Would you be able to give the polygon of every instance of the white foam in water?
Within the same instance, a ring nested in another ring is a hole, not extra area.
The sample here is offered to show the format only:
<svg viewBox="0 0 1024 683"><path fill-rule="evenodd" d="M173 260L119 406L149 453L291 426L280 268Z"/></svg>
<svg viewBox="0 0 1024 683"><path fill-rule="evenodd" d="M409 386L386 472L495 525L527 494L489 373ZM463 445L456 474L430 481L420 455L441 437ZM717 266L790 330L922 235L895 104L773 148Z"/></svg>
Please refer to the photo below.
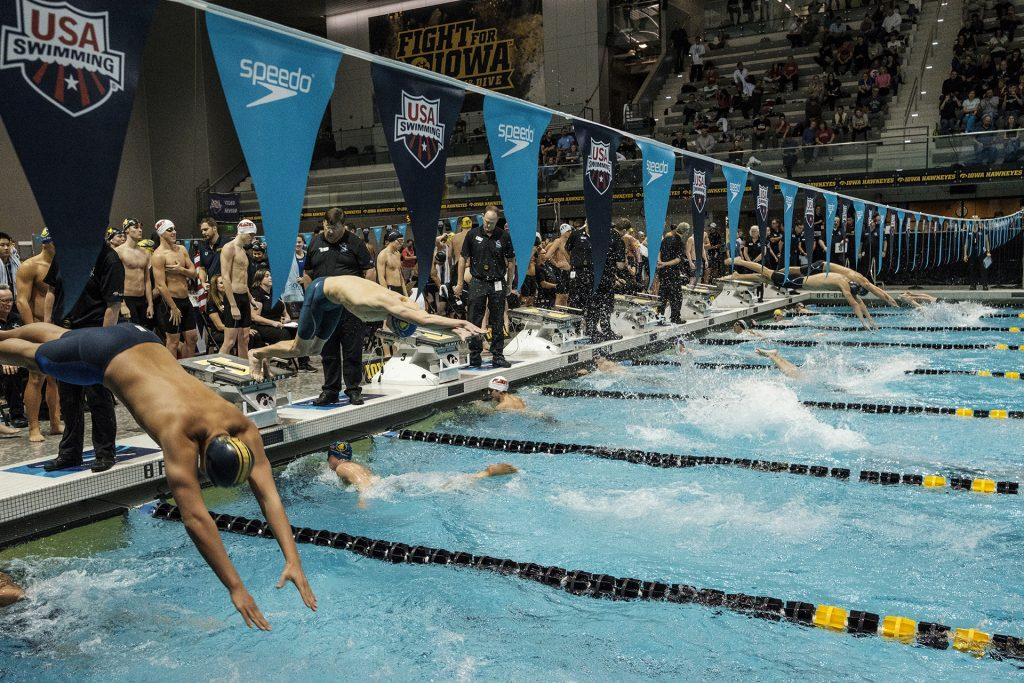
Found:
<svg viewBox="0 0 1024 683"><path fill-rule="evenodd" d="M374 482L364 496L369 499L390 500L397 494L404 496L419 497L442 493L472 493L481 491L482 481L467 473L451 472L414 472L382 477ZM512 485L516 477L497 478L505 485Z"/></svg>
<svg viewBox="0 0 1024 683"><path fill-rule="evenodd" d="M995 313L995 309L976 302L951 302L942 301L932 304L926 304L923 309L915 309L910 315L911 320L915 323L934 325L953 326L972 326L987 325L987 321L982 320L983 315Z"/></svg>
<svg viewBox="0 0 1024 683"><path fill-rule="evenodd" d="M680 481L672 485L632 490L609 490L599 494L576 490L565 490L548 497L553 504L576 512L611 517L622 520L651 520L660 526L675 528L680 526L709 527L727 526L758 529L782 536L805 538L832 524L838 513L837 508L812 507L797 499L787 501L779 507L771 507L761 502L751 502L742 495L734 492L721 493L705 491L700 485Z"/></svg>
<svg viewBox="0 0 1024 683"><path fill-rule="evenodd" d="M805 373L800 383L812 383L838 389L845 393L876 398L892 398L900 393L889 388L889 384L903 382L908 378L905 372L929 365L925 358L911 353L900 353L890 356L886 356L884 362L869 364L857 354L833 347L818 347L809 354L801 369Z"/></svg>
<svg viewBox="0 0 1024 683"><path fill-rule="evenodd" d="M725 440L739 438L756 441L763 448L772 446L769 442L780 442L785 445L810 444L825 451L861 449L868 446L867 440L857 432L823 422L813 411L802 404L794 391L777 380L748 379L718 390L724 393L705 399L695 399L678 408L681 418L717 438Z"/></svg>
<svg viewBox="0 0 1024 683"><path fill-rule="evenodd" d="M699 444L673 430L663 427L658 427L647 425L627 425L626 431L636 441L658 445L672 444L673 450L696 448Z"/></svg>

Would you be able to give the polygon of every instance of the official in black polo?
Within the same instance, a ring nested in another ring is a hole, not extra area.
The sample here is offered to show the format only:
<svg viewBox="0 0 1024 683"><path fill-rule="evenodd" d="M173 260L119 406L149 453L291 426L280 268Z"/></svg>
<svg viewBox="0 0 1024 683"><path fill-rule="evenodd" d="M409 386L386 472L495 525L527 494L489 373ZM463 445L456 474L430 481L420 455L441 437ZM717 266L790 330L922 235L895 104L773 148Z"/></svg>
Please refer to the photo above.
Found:
<svg viewBox="0 0 1024 683"><path fill-rule="evenodd" d="M210 278L220 273L220 254L222 247L231 240L227 235L220 235L217 221L211 217L204 217L200 223L200 229L203 239L197 242L197 247L199 258L199 265L200 279L204 282L209 282Z"/></svg>
<svg viewBox="0 0 1024 683"><path fill-rule="evenodd" d="M490 349L493 367L510 367L503 354L505 298L514 285L515 269L514 251L507 231L496 229L499 218L497 207L488 206L483 216L483 224L469 231L464 239L461 253L462 259L456 292L461 295L465 286L467 270L470 276L466 301L469 321L478 326L482 325L485 309L489 314L491 333ZM482 366L481 354L483 341L478 335L469 339L470 367Z"/></svg>
<svg viewBox="0 0 1024 683"><path fill-rule="evenodd" d="M314 235L308 247L304 270L308 283L317 278L346 275L359 276L374 280L373 260L363 240L345 224L345 212L340 208L330 208L325 215L322 232ZM362 404L360 383L362 379L362 350L366 327L360 319L345 310L337 327L322 349L321 356L323 362L324 380L321 394L314 401L314 405L328 405L338 402L343 377L346 395L353 406Z"/></svg>
<svg viewBox="0 0 1024 683"><path fill-rule="evenodd" d="M564 246L569 256L570 269L567 282L568 298L568 306L580 310L585 317L586 333L593 338L596 334L597 319L590 314L593 310L593 294L594 272L591 240L585 224L579 227L574 227Z"/></svg>
<svg viewBox="0 0 1024 683"><path fill-rule="evenodd" d="M659 280L659 308L669 310L671 323L682 323L681 314L683 277L681 264L684 257L684 242L680 234L689 226L685 223L680 223L677 229L671 229L665 233L661 243L657 264L657 272Z"/></svg>
<svg viewBox="0 0 1024 683"><path fill-rule="evenodd" d="M84 405L88 401L92 424L92 440L96 460L91 471L100 472L110 469L115 463L116 416L113 394L104 385L82 386L58 382L61 412L64 420L64 427L57 458L43 467L49 471L81 465L83 459L84 437ZM124 285L124 267L117 253L104 241L89 278L78 300L65 317L58 319L64 300L64 282L58 267L60 253L58 253L44 279L54 295L53 309L53 323L69 329L112 326L118 323Z"/></svg>

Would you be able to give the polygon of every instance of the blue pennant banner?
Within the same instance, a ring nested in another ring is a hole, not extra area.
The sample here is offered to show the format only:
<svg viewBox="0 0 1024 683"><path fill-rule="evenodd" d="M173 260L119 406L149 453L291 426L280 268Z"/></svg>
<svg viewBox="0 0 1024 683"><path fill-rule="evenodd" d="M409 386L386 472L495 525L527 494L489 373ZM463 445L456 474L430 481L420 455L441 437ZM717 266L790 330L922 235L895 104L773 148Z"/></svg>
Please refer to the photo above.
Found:
<svg viewBox="0 0 1024 683"><path fill-rule="evenodd" d="M691 209L694 245L696 262L695 267L695 278L697 282L701 280L704 268L704 230L707 211L708 189L713 176L715 165L710 161L702 159L687 157L686 162L689 177L691 196Z"/></svg>
<svg viewBox="0 0 1024 683"><path fill-rule="evenodd" d="M861 247L865 215L865 203L856 199L852 204L853 206L855 219L854 232L854 267L859 268L859 259L861 251Z"/></svg>
<svg viewBox="0 0 1024 683"><path fill-rule="evenodd" d="M911 270L916 270L918 261L919 239L919 235L922 226L921 221L922 216L919 212L914 215L914 226L912 254Z"/></svg>
<svg viewBox="0 0 1024 683"><path fill-rule="evenodd" d="M645 140L636 140L641 150L644 167L643 171L644 211L651 282L656 274L658 257L665 228L665 224L671 188L675 171L675 155L673 151L660 145L653 144Z"/></svg>
<svg viewBox="0 0 1024 683"><path fill-rule="evenodd" d="M610 245L612 190L615 174L615 158L622 137L617 131L589 122L577 120L573 123L583 157L584 171L583 186L585 207L593 257L594 275L595 290L600 283Z"/></svg>
<svg viewBox="0 0 1024 683"><path fill-rule="evenodd" d="M538 203L537 198L537 180L540 143L551 117L550 113L524 103L485 95L483 108L485 128L500 194L517 263L518 281L517 287L521 287L526 276L537 230Z"/></svg>
<svg viewBox="0 0 1024 683"><path fill-rule="evenodd" d="M739 224L742 201L745 192L748 170L743 168L723 166L722 170L726 180L727 204L728 236L729 254L730 258L736 258L736 249L739 238Z"/></svg>
<svg viewBox="0 0 1024 683"><path fill-rule="evenodd" d="M838 198L834 193L822 193L824 198L825 206L825 251L826 273L830 272L830 268L833 246L834 225L838 206Z"/></svg>
<svg viewBox="0 0 1024 683"><path fill-rule="evenodd" d="M411 220L415 250L418 255L418 291L422 292L429 278L442 198L445 186L445 171L448 152L465 93L462 89L401 70L374 63L370 68L375 94L375 100L392 160Z"/></svg>
<svg viewBox="0 0 1024 683"><path fill-rule="evenodd" d="M0 114L54 243L64 288L63 307L55 316L62 319L78 299L104 242L127 128L139 78L143 50L157 0L73 0L62 2L39 0L3 0L0 11Z"/></svg>
<svg viewBox="0 0 1024 683"><path fill-rule="evenodd" d="M790 264L792 248L792 231L793 217L796 195L799 189L796 184L780 182L780 190L783 196L784 202L784 219L783 270L784 276L788 281L788 276Z"/></svg>
<svg viewBox="0 0 1024 683"><path fill-rule="evenodd" d="M879 222L877 234L878 246L875 274L879 274L882 270L885 252L885 242L887 226L887 219L888 207L885 205L876 205L879 218Z"/></svg>
<svg viewBox="0 0 1024 683"><path fill-rule="evenodd" d="M260 206L273 283L272 301L276 301L287 282L302 210L316 136L333 89L341 53L292 37L208 12L206 16L207 30L223 89Z"/></svg>
<svg viewBox="0 0 1024 683"><path fill-rule="evenodd" d="M897 221L897 255L894 272L898 273L899 272L903 255L904 229L905 214L904 210L900 209L896 211Z"/></svg>

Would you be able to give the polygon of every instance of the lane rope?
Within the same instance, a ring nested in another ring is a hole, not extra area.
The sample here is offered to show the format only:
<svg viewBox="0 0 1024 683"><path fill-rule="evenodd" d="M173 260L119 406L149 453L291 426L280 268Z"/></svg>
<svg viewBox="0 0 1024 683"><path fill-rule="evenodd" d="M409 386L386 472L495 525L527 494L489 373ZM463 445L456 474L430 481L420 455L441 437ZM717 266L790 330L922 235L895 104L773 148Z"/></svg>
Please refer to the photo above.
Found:
<svg viewBox="0 0 1024 683"><path fill-rule="evenodd" d="M697 369L752 370L772 369L776 366L759 363L730 363L700 362L686 363L675 361L648 359L635 359L628 364L634 366L686 367L691 366ZM1012 380L1019 380L1023 377L1021 371L962 370L956 369L929 368L920 368L904 371L904 374L933 376L942 375L975 376L979 377L1002 378Z"/></svg>
<svg viewBox="0 0 1024 683"><path fill-rule="evenodd" d="M1008 319L1013 318L1020 319L1024 319L1024 313L986 313L979 316L980 318L991 319ZM869 310L870 314L874 317L905 316L913 313L913 310L908 309L897 311L881 311ZM825 315L839 317L856 317L856 314L852 312L829 312L822 312L821 315ZM807 318L816 316L802 316L798 315L793 318Z"/></svg>
<svg viewBox="0 0 1024 683"><path fill-rule="evenodd" d="M918 414L997 419L1024 419L1024 410L990 409L978 409L963 407L916 406L866 403L801 400L801 404L808 407L835 410L845 410L876 414ZM541 387L541 395L559 398L590 398L636 400L691 400L695 398L706 398L683 394L632 392L585 389L574 389L558 387Z"/></svg>
<svg viewBox="0 0 1024 683"><path fill-rule="evenodd" d="M402 430L386 434L398 439L512 453L531 454L535 453L587 455L603 459L614 460L666 469L705 466L727 466L769 473L791 474L848 481L853 479L864 483L886 485L901 484L931 489L942 489L1011 495L1019 495L1020 482L937 474L904 473L870 470L854 472L847 468L721 456L698 456L580 444L491 438L480 436L410 430Z"/></svg>
<svg viewBox="0 0 1024 683"><path fill-rule="evenodd" d="M923 343L913 342L880 342L858 341L820 340L803 340L736 338L715 338L703 337L695 340L698 344L714 346L729 346L755 342L794 347L836 346L847 347L878 348L907 348L937 350L1003 350L1024 351L1024 345L988 344Z"/></svg>
<svg viewBox="0 0 1024 683"><path fill-rule="evenodd" d="M295 542L348 551L361 556L394 564L440 565L492 572L538 583L577 596L618 601L636 600L690 604L728 610L770 621L782 621L860 636L874 635L904 643L937 649L952 649L981 657L1024 659L1024 642L1018 637L919 621L896 615L886 615L829 605L723 591L684 584L626 578L461 552L350 535L345 533L292 526ZM274 540L269 524L264 521L210 511L218 530L252 537ZM151 516L163 520L181 522L181 509L168 503L161 503L152 509Z"/></svg>
<svg viewBox="0 0 1024 683"><path fill-rule="evenodd" d="M881 326L880 330L912 331L919 332L988 332L1021 333L1020 327L969 326ZM794 328L800 328L812 330L860 332L869 332L862 326L820 325L805 323L782 324L778 323L757 324L757 329L783 330Z"/></svg>

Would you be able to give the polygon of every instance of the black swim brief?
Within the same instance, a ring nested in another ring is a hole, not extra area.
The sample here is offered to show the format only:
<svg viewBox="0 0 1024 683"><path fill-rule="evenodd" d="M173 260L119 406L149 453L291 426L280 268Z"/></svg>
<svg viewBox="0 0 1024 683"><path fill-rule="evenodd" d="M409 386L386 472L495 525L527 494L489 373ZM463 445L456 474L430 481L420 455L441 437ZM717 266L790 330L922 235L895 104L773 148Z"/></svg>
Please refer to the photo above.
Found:
<svg viewBox="0 0 1024 683"><path fill-rule="evenodd" d="M153 333L138 325L130 323L124 323L109 327L84 328L67 331L58 339L40 344L35 353L35 359L41 372L67 384L89 386L102 384L106 368L115 357L125 350L144 343L162 344L161 340Z"/></svg>
<svg viewBox="0 0 1024 683"><path fill-rule="evenodd" d="M180 323L174 324L171 320L171 310L161 297L156 307L157 328L164 334L173 334L180 335L188 331L196 330L196 320L193 305L188 297L176 297L172 300L181 314Z"/></svg>
<svg viewBox="0 0 1024 683"><path fill-rule="evenodd" d="M237 320L233 318L228 302L225 302L223 323L226 328L247 328L252 326L252 310L248 293L232 293L241 319Z"/></svg>

